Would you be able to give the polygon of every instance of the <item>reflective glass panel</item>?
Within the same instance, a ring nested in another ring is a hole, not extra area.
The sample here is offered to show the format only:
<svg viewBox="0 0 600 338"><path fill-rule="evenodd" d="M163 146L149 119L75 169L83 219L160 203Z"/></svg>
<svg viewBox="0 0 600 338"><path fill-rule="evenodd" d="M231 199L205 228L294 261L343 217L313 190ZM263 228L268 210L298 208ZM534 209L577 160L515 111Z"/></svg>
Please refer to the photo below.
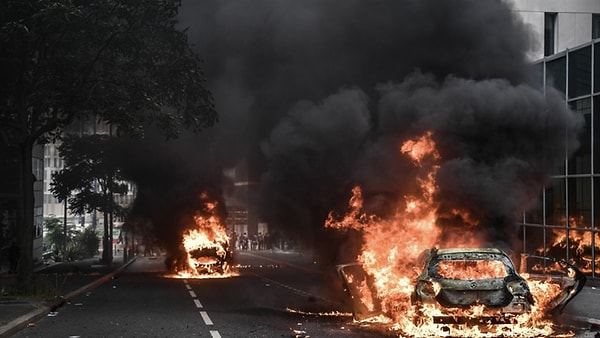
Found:
<svg viewBox="0 0 600 338"><path fill-rule="evenodd" d="M546 224L552 225L565 226L566 222L565 183L565 178L557 178L551 180L551 185L547 189L545 193L546 203Z"/></svg>
<svg viewBox="0 0 600 338"><path fill-rule="evenodd" d="M567 238L565 229L551 228L545 228L546 244L545 250L545 255L551 257L558 259L566 259L566 255L567 251L566 248Z"/></svg>
<svg viewBox="0 0 600 338"><path fill-rule="evenodd" d="M588 174L591 173L591 158L592 154L591 147L591 100L588 98L571 102L570 103L571 109L584 117L586 123L582 132L579 136L579 141L580 143L579 147L569 159L568 163L569 167L569 174L580 174L584 173Z"/></svg>
<svg viewBox="0 0 600 338"><path fill-rule="evenodd" d="M563 94L566 93L566 57L564 56L557 59L546 62L546 85L551 86L562 92Z"/></svg>
<svg viewBox="0 0 600 338"><path fill-rule="evenodd" d="M570 230L568 240L565 240L561 245L568 250L569 259L575 263L581 271L587 274L592 273L592 232L590 231ZM597 242L599 237L597 235L593 242ZM597 253L599 245L595 244Z"/></svg>
<svg viewBox="0 0 600 338"><path fill-rule="evenodd" d="M568 185L569 227L576 228L591 228L592 220L592 211L591 209L592 205L591 196L592 194L591 177L577 177L575 178L569 178Z"/></svg>
<svg viewBox="0 0 600 338"><path fill-rule="evenodd" d="M595 96L594 99L593 116L592 121L593 119L593 127L592 131L593 137L593 151L592 153L594 158L593 163L594 161L594 173L600 173L600 154L597 152L600 151L600 96Z"/></svg>
<svg viewBox="0 0 600 338"><path fill-rule="evenodd" d="M524 248L524 252L536 254L541 255L545 252L545 229L542 227L529 226L525 226L523 230L524 235L523 240L525 244Z"/></svg>
<svg viewBox="0 0 600 338"><path fill-rule="evenodd" d="M598 93L599 91L600 93L600 42L597 42L594 46L594 92Z"/></svg>
<svg viewBox="0 0 600 338"><path fill-rule="evenodd" d="M585 95L589 95L591 92L591 45L571 52L569 54L569 68L568 72L569 76L569 98L573 98Z"/></svg>
<svg viewBox="0 0 600 338"><path fill-rule="evenodd" d="M595 214L594 212L594 220L593 227L597 229L600 229L600 177L593 177L592 179L593 183L593 187L594 191L593 196L594 201L593 202Z"/></svg>
<svg viewBox="0 0 600 338"><path fill-rule="evenodd" d="M525 216L525 223L532 224L543 224L543 195L540 193L537 199L533 202L531 207L526 211Z"/></svg>

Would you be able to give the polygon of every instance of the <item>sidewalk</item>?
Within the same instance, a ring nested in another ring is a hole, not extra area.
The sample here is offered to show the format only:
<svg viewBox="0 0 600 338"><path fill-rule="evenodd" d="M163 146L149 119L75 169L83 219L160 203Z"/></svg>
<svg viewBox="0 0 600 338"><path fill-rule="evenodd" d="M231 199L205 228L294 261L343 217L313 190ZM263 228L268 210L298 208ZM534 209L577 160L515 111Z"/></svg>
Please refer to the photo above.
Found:
<svg viewBox="0 0 600 338"><path fill-rule="evenodd" d="M100 264L98 257L80 261L45 265L41 265L35 269L34 278L36 284L41 291L37 295L30 297L13 296L10 291L14 288L16 281L16 275L8 274L4 266L0 275L0 337L9 337L29 325L34 325L35 321L45 316L73 298L89 291L104 283L120 272L135 260L135 257L124 264L122 255L115 255L112 265Z"/></svg>

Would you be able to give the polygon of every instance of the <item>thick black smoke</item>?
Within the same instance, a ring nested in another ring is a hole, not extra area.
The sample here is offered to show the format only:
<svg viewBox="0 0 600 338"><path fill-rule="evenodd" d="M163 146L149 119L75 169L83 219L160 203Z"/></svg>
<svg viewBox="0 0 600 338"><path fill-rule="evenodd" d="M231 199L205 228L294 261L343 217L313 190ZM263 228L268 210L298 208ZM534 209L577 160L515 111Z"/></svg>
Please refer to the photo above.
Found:
<svg viewBox="0 0 600 338"><path fill-rule="evenodd" d="M123 139L120 155L123 165L123 175L136 184L136 198L127 220L128 231L135 228L137 237L142 239L147 248L152 246L154 250L164 249L173 254L179 250L183 231L194 226L193 216L197 215L208 216L205 212L206 202L218 202L216 214L223 219L227 216L225 202L222 198L228 183L223 176L222 167L213 151L214 145L212 132L208 131L199 137L186 134L179 139L167 142L156 132L150 133L143 141ZM206 193L211 199L203 198L201 193Z"/></svg>
<svg viewBox="0 0 600 338"><path fill-rule="evenodd" d="M311 239L320 230L328 211L345 205L352 185L363 185L369 208L384 215L397 198L414 189L414 174L411 164L397 155L400 142L432 129L444 161L438 175L442 210L462 205L490 224L488 236L494 241L539 192L549 169L575 145L579 121L567 110L558 93L550 91L545 98L529 81L532 77L525 56L533 41L527 28L515 18L506 2L495 0L390 0L378 1L356 0L228 0L185 0L180 11L180 25L188 28L190 41L201 55L222 123L180 150L181 157L173 158L173 149L168 147L166 160L159 148L152 150L156 161L140 169L153 179L137 182L146 199L154 201L155 210L164 208L166 214L177 214L171 196L181 196L181 205L187 203L180 189L193 195L206 186L217 187L222 183L221 169L235 166L242 160L250 164L249 172L261 181L261 219L287 232ZM571 148L565 149L565 132ZM190 170L178 170L186 162Z"/></svg>
<svg viewBox="0 0 600 338"><path fill-rule="evenodd" d="M559 93L551 89L545 94L527 84L513 84L502 78L479 80L459 78L451 75L440 81L416 71L399 84L390 84L380 87L381 97L378 113L380 122L378 129L382 136L378 140L375 155L369 149L360 171L361 180L367 188L377 192L382 189L380 183L372 184L372 171L382 167L399 167L407 164L408 158L398 155L398 143L415 138L431 130L441 158L435 181L439 188L435 198L439 205L438 220L449 237L454 232L464 230L468 220L459 218L452 210L464 210L481 223L477 230L487 242L509 244L517 233L515 224L519 217L539 195L550 173L560 165L565 155L575 150L578 145L577 137L583 121L567 109ZM388 188L401 194L410 192L411 185L406 182L411 177L408 170L380 173L375 182L387 182Z"/></svg>

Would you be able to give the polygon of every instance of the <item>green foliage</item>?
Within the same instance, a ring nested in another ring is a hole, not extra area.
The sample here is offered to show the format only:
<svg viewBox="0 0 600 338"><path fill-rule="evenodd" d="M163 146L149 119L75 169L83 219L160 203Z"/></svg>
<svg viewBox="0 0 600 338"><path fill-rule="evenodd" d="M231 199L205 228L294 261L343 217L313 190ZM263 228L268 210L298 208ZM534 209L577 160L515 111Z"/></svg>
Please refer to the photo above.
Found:
<svg viewBox="0 0 600 338"><path fill-rule="evenodd" d="M66 249L66 261L73 261L85 259L94 257L98 252L98 247L100 243L100 239L97 234L94 230L90 228L86 228L81 232L77 233L69 244Z"/></svg>
<svg viewBox="0 0 600 338"><path fill-rule="evenodd" d="M100 243L100 239L98 235L94 230L90 228L86 228L83 232L80 233L76 236L75 241L79 247L79 251L80 257L84 259L94 257L98 252L98 248Z"/></svg>
<svg viewBox="0 0 600 338"><path fill-rule="evenodd" d="M153 122L169 137L176 137L182 127L198 131L215 123L217 119L210 92L203 87L205 80L199 58L189 46L186 33L176 27L176 18L180 2L173 0L145 0L124 2L117 0L92 1L48 0L31 1L7 0L0 13L0 73L4 74L0 86L0 123L7 131L30 136L34 139L57 132L76 118L84 118L93 114L108 123L117 127L120 132L140 135L147 124ZM31 118L22 119L24 113Z"/></svg>
<svg viewBox="0 0 600 338"><path fill-rule="evenodd" d="M204 87L205 79L198 57L188 44L186 32L175 27L180 0L147 0L129 1L113 0L91 1L69 0L3 0L0 10L0 109L0 144L17 151L20 156L19 166L23 180L19 217L19 237L23 254L20 260L18 276L21 287L28 289L33 281L33 225L34 213L32 148L37 143L58 137L64 128L77 119L96 118L115 127L117 133L141 136L148 125L153 123L168 137L177 137L183 128L197 132L216 123L217 117L210 92Z"/></svg>
<svg viewBox="0 0 600 338"><path fill-rule="evenodd" d="M52 175L51 190L57 198L63 199L68 198L69 207L72 212L79 214L96 210L108 213L119 214L123 212L121 206L111 197L115 194L127 194L128 186L124 181L117 164L111 156L114 152L117 140L106 135L88 135L83 137L73 136L65 137L59 151L65 162L65 168Z"/></svg>
<svg viewBox="0 0 600 338"><path fill-rule="evenodd" d="M63 248L65 241L64 226L61 220L54 218L49 218L44 221L47 232L45 236L44 241L51 249L53 253L53 259L56 261L62 261L66 257L66 261L71 261L91 258L98 254L98 250L100 239L96 231L90 228L86 228L82 231L77 231L73 225L67 225L66 248L66 256Z"/></svg>
<svg viewBox="0 0 600 338"><path fill-rule="evenodd" d="M53 259L56 261L60 261L64 258L63 252L65 241L66 239L66 245L69 246L76 234L73 225L67 225L67 232L66 237L64 231L64 225L63 221L57 218L48 218L44 220L44 225L46 229L46 234L44 238L44 241L48 247L52 250L53 254Z"/></svg>

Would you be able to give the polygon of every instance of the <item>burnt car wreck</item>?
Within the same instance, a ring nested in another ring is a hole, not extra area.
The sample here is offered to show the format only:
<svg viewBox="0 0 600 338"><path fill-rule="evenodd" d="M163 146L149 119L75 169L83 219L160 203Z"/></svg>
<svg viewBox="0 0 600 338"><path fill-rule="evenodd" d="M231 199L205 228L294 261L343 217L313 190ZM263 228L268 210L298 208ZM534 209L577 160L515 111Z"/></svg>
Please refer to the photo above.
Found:
<svg viewBox="0 0 600 338"><path fill-rule="evenodd" d="M522 254L518 270L508 255L502 250L495 248L454 248L440 249L434 248L425 251L420 257L417 268L422 267L420 274L412 281L414 288L410 296L410 302L414 311L411 315L416 326L432 324L444 327L459 325L471 326L505 324L512 325L524 323L517 316L530 313L537 302L529 285L538 281L548 282L558 285L559 291L551 300L544 304L544 316L553 316L559 314L567 303L582 289L586 279L583 273L573 266L565 262L546 257ZM379 306L382 302L373 286L373 278L358 263L337 265L337 271L343 282L344 287L352 302L355 319L360 320L381 314L392 316ZM365 299L365 285L372 290L366 294L370 299Z"/></svg>
<svg viewBox="0 0 600 338"><path fill-rule="evenodd" d="M419 309L423 304L433 304L439 306L443 314L432 317L434 324L478 324L482 323L497 324L512 323L515 315L529 312L535 302L528 285L527 281L518 274L515 267L509 257L501 250L493 248L433 249L425 251L426 260L423 271L417 280L411 300ZM475 317L471 316L458 316L453 313L453 309L467 309L481 304L485 309L484 314Z"/></svg>
<svg viewBox="0 0 600 338"><path fill-rule="evenodd" d="M216 240L211 242L198 244L186 251L182 244L176 254L170 255L165 259L165 264L168 270L176 273L183 272L188 272L194 274L201 275L224 274L230 268L233 258L233 253L227 241L222 241Z"/></svg>
<svg viewBox="0 0 600 338"><path fill-rule="evenodd" d="M200 274L213 274L215 273L222 274L226 271L230 264L232 259L232 255L228 243L215 241L213 246L205 247L198 247L188 252L188 255L191 259L194 269Z"/></svg>

